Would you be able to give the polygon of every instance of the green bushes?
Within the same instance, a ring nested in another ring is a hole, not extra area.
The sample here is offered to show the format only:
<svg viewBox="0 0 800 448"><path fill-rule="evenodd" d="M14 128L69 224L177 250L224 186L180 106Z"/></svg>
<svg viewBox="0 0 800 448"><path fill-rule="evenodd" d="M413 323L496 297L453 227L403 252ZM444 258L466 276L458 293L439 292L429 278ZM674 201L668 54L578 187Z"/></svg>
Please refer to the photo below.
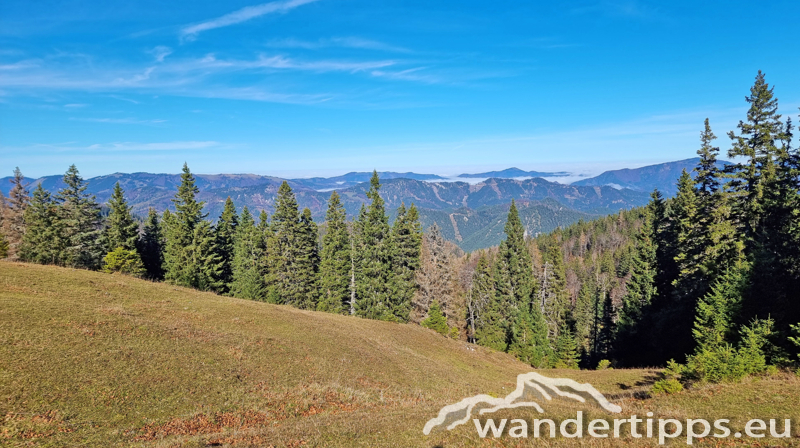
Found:
<svg viewBox="0 0 800 448"><path fill-rule="evenodd" d="M598 364L596 368L596 370L605 370L611 368L611 361L610 361L606 359L602 359Z"/></svg>
<svg viewBox="0 0 800 448"><path fill-rule="evenodd" d="M683 390L683 386L677 379L673 378L669 378L656 381L653 385L651 391L651 395L669 394L673 394L679 392Z"/></svg>
<svg viewBox="0 0 800 448"><path fill-rule="evenodd" d="M137 277L141 277L145 274L145 270L141 260L138 254L135 250L127 250L121 247L118 247L110 252L104 257L102 271L108 273L114 273L116 272Z"/></svg>
<svg viewBox="0 0 800 448"><path fill-rule="evenodd" d="M729 344L716 344L698 348L694 355L689 357L684 373L688 378L715 383L724 382L735 382L751 374L764 373L767 369L767 361L765 353L770 344L768 339L772 334L773 322L770 318L766 320L756 320L749 326L743 328L740 334L741 338L737 348Z"/></svg>
<svg viewBox="0 0 800 448"><path fill-rule="evenodd" d="M447 337L451 330L448 327L446 318L441 311L441 308L437 301L434 300L429 309L428 313L428 317L421 322L421 326L431 329Z"/></svg>

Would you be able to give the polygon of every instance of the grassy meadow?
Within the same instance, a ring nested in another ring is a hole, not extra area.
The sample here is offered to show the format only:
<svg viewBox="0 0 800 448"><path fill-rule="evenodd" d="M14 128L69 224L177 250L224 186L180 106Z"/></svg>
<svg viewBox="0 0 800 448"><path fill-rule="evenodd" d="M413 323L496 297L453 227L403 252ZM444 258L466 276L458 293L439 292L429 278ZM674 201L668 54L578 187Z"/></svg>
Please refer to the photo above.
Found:
<svg viewBox="0 0 800 448"><path fill-rule="evenodd" d="M440 336L416 325L381 322L248 301L116 275L0 261L0 446L91 446L194 447L217 446L426 446L578 446L646 446L654 441L635 439L480 440L472 424L423 436L422 427L443 406L482 392L502 397L514 389L517 375L531 368L505 354ZM657 369L589 371L543 370L542 375L587 381L624 409L620 418L654 412L657 418L731 418L731 426L741 428L749 418L793 418L793 440L781 439L780 446L799 446L800 379L791 373L748 379L741 384L699 385L673 395L649 398L647 391L660 374ZM572 418L579 405L560 401L542 404L550 419ZM752 446L754 439L707 439L694 443L700 446ZM539 418L531 409L498 412L493 418ZM590 411L588 417L611 417L598 408ZM775 440L761 439L762 446L774 446Z"/></svg>

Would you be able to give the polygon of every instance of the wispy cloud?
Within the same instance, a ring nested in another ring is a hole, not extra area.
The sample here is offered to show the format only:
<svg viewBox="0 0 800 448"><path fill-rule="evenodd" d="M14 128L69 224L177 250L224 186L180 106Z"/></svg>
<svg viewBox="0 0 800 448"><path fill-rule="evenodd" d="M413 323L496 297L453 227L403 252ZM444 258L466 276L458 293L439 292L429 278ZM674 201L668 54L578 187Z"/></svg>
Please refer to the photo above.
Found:
<svg viewBox="0 0 800 448"><path fill-rule="evenodd" d="M139 143L135 142L120 142L91 145L85 148L91 150L130 151L167 151L190 150L195 150L215 148L222 146L219 142L213 141L175 141L173 142Z"/></svg>
<svg viewBox="0 0 800 448"><path fill-rule="evenodd" d="M162 119L144 120L132 118L84 118L72 117L71 120L78 121L101 123L120 124L129 124L150 125L163 123L167 121L167 120Z"/></svg>
<svg viewBox="0 0 800 448"><path fill-rule="evenodd" d="M172 53L172 49L163 45L159 45L152 49L148 53L152 54L157 62L163 62L166 57Z"/></svg>
<svg viewBox="0 0 800 448"><path fill-rule="evenodd" d="M396 64L394 60L371 61L348 61L326 60L311 61L294 59L279 55L275 56L260 55L256 60L235 60L217 59L214 54L209 54L202 58L167 67L166 70L204 70L212 68L221 69L232 69L236 70L265 68L269 69L292 70L323 72L340 71L355 73L390 66Z"/></svg>
<svg viewBox="0 0 800 448"><path fill-rule="evenodd" d="M287 12L295 8L319 0L289 0L285 1L279 1L246 7L211 20L184 27L181 31L181 38L187 40L192 40L196 38L199 33L213 29L224 27L240 23L269 14Z"/></svg>
<svg viewBox="0 0 800 448"><path fill-rule="evenodd" d="M388 44L378 41L356 37L332 37L330 38L323 38L316 40L301 40L293 38L274 39L267 42L265 45L271 48L293 48L308 49L312 50L335 47L360 49L381 51L407 53L412 52L409 49Z"/></svg>

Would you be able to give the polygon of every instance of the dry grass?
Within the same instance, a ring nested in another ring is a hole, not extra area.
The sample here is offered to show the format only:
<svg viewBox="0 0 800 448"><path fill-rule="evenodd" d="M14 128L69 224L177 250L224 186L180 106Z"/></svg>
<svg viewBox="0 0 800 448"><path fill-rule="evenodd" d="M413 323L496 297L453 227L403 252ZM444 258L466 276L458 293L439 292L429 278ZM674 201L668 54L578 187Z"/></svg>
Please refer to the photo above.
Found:
<svg viewBox="0 0 800 448"><path fill-rule="evenodd" d="M506 355L444 338L424 328L306 311L236 299L120 276L42 266L0 262L0 416L0 446L151 446L155 447L250 446L515 446L515 440L479 440L472 425L423 437L421 428L442 406L482 392L502 396L514 389L516 376L531 369ZM673 396L644 399L646 390L659 373L654 370L613 370L605 371L544 371L547 376L567 376L593 385L623 407L623 414L652 412L673 418L732 417L735 422L754 417L799 419L800 381L789 375L732 385L696 388ZM545 405L549 418L569 417L579 407L566 403ZM591 441L596 446L638 442L628 440ZM566 445L570 440L536 441L540 445ZM512 415L535 418L530 412L517 410Z"/></svg>

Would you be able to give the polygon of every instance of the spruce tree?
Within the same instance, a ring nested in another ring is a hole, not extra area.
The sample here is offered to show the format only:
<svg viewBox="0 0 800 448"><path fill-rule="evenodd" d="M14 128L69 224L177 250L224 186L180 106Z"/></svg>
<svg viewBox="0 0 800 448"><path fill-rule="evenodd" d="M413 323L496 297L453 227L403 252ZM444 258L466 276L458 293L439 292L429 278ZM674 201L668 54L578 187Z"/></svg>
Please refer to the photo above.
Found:
<svg viewBox="0 0 800 448"><path fill-rule="evenodd" d="M614 345L615 349L615 355L624 365L635 365L641 357L642 352L646 351L647 336L651 330L648 326L646 315L656 293L655 279L657 265L655 240L652 224L652 217L649 209L645 209L642 221L642 225L636 237L636 245L631 264L631 276L626 285L626 293L623 299L618 319Z"/></svg>
<svg viewBox="0 0 800 448"><path fill-rule="evenodd" d="M221 286L218 276L221 272L221 261L216 252L213 229L205 219L206 215L202 213L204 202L196 200L196 196L199 192L194 177L186 164L184 164L179 187L173 202L177 211L173 214L166 212L163 220L166 243L164 253L165 280L175 284L205 290L215 290Z"/></svg>
<svg viewBox="0 0 800 448"><path fill-rule="evenodd" d="M764 74L759 70L754 84L745 100L750 104L746 120L738 123L739 135L732 131L727 134L732 141L728 155L735 160L745 159L743 161L729 165L728 170L733 178L730 183L736 198L736 214L742 217L743 230L748 241L753 239L763 213L764 195L776 178L776 172L774 164L779 152L775 142L781 137L782 130L781 115L777 113L778 103L773 94L774 88L766 83Z"/></svg>
<svg viewBox="0 0 800 448"><path fill-rule="evenodd" d="M733 343L736 335L736 323L740 316L743 294L746 290L748 279L746 265L740 265L725 272L716 282L709 293L698 301L694 323L693 335L698 347L698 351L718 347L726 343Z"/></svg>
<svg viewBox="0 0 800 448"><path fill-rule="evenodd" d="M221 264L220 268L221 272L219 279L221 286L219 292L224 294L229 291L230 284L233 280L233 272L232 263L234 255L234 239L238 223L238 218L235 206L230 197L227 197L222 213L214 229L216 252L219 257Z"/></svg>
<svg viewBox="0 0 800 448"><path fill-rule="evenodd" d="M235 232L232 265L232 281L230 285L230 293L235 297L253 300L265 300L265 271L263 261L266 249L265 240L266 236L262 229L258 228L246 205L242 210Z"/></svg>
<svg viewBox="0 0 800 448"><path fill-rule="evenodd" d="M284 181L280 186L277 194L271 226L274 236L270 244L269 260L270 264L270 286L275 297L275 302L298 306L303 302L303 298L299 296L299 290L294 279L294 271L297 260L299 213L294 193L288 183Z"/></svg>
<svg viewBox="0 0 800 448"><path fill-rule="evenodd" d="M62 257L64 253L64 242L61 236L61 223L57 205L49 192L39 184L34 191L32 199L24 214L25 233L20 246L19 257L24 261L46 264L63 264Z"/></svg>
<svg viewBox="0 0 800 448"><path fill-rule="evenodd" d="M20 247L25 231L24 215L30 201L30 196L25 184L25 179L18 167L14 170L12 179L10 181L13 185L9 193L9 197L0 203L2 219L0 222L0 232L5 236L7 245L7 256L13 260L17 258Z"/></svg>
<svg viewBox="0 0 800 448"><path fill-rule="evenodd" d="M391 240L394 277L394 289L392 305L392 313L399 321L408 321L412 308L412 302L417 290L417 283L415 278L420 269L422 244L423 237L418 212L413 203L407 211L404 203L401 203L392 229ZM442 297L445 316L454 311L447 306L453 306Z"/></svg>
<svg viewBox="0 0 800 448"><path fill-rule="evenodd" d="M115 185L113 192L108 204L110 210L107 220L107 226L104 237L106 252L110 252L119 247L128 250L136 250L136 243L139 237L139 227L131 213L131 209L124 197L124 193L118 181Z"/></svg>
<svg viewBox="0 0 800 448"><path fill-rule="evenodd" d="M74 164L72 164L63 177L64 186L55 197L59 206L58 211L61 227L60 237L63 242L64 252L61 258L66 266L88 269L99 269L101 259L104 254L101 238L101 222L100 207L97 203L94 195L86 193L87 186Z"/></svg>
<svg viewBox="0 0 800 448"><path fill-rule="evenodd" d="M316 309L319 292L319 266L320 262L318 240L318 231L317 224L313 221L310 209L304 208L298 225L297 248L297 261L294 271L295 280L298 286L298 301L296 306L305 309Z"/></svg>
<svg viewBox="0 0 800 448"><path fill-rule="evenodd" d="M675 263L678 269L678 276L673 282L679 296L688 299L696 297L698 290L702 290L699 267L701 262L700 257L703 248L697 246L699 242L698 195L694 188L694 183L687 171L683 170L678 182L678 193L671 203L672 230L675 236L676 248Z"/></svg>
<svg viewBox="0 0 800 448"><path fill-rule="evenodd" d="M577 369L579 360L578 353L578 344L573 334L568 325L562 325L559 330L555 345L555 362L553 366L557 368Z"/></svg>
<svg viewBox="0 0 800 448"><path fill-rule="evenodd" d="M146 277L152 280L163 280L164 276L163 263L164 265L164 245L165 245L162 227L155 209L151 207L148 212L148 216L143 227L142 233L137 243L137 249L140 255L146 273Z"/></svg>
<svg viewBox="0 0 800 448"><path fill-rule="evenodd" d="M503 329L499 306L496 302L496 297L490 264L485 253L481 253L475 268L472 279L471 287L467 294L467 324L469 328L468 338L471 342L501 350L505 350L505 330Z"/></svg>
<svg viewBox="0 0 800 448"><path fill-rule="evenodd" d="M433 330L445 336L447 336L449 332L449 328L447 324L447 320L441 309L438 301L434 300L431 304L428 311L428 316L421 321L420 325Z"/></svg>
<svg viewBox="0 0 800 448"><path fill-rule="evenodd" d="M357 237L355 275L356 301L355 311L357 315L368 318L386 320L396 320L392 295L394 276L393 272L391 231L385 209L384 202L379 193L381 183L375 170L370 181L370 188L367 193L367 198L371 201L368 207L362 209L356 224L356 233Z"/></svg>
<svg viewBox="0 0 800 448"><path fill-rule="evenodd" d="M320 295L317 310L343 314L349 314L350 286L352 262L351 255L351 243L346 221L346 212L336 191L333 191L330 197L326 216L327 230L323 238L323 245L320 264Z"/></svg>
<svg viewBox="0 0 800 448"><path fill-rule="evenodd" d="M540 303L534 303L535 285L532 273L532 259L524 239L525 231L519 218L515 203L512 199L505 228L506 239L501 243L496 263L498 267L495 272L495 286L504 316L508 322L507 333L509 342L507 350L522 360L534 366L541 366L547 363L552 354L548 339L548 327L545 321Z"/></svg>

